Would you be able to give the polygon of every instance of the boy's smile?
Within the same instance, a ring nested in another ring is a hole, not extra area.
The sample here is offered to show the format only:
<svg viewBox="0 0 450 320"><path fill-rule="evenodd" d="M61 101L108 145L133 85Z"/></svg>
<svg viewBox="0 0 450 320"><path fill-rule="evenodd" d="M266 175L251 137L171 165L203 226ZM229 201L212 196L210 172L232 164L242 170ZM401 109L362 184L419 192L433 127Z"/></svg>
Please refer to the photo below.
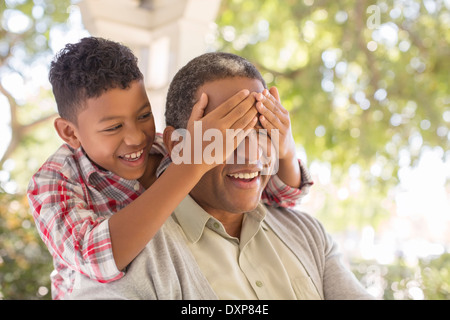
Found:
<svg viewBox="0 0 450 320"><path fill-rule="evenodd" d="M103 169L110 171L126 179L131 180L139 179L144 174L148 160L148 154L155 137L155 127L150 104L142 81L133 81L127 89L116 88L107 90L100 97L87 99L86 106L78 115L78 123L74 129L76 137L90 159Z"/></svg>
<svg viewBox="0 0 450 320"><path fill-rule="evenodd" d="M119 157L121 160L126 161L125 164L126 165L138 165L137 162L142 161L143 158L144 160L144 149L143 149L136 152L129 153Z"/></svg>

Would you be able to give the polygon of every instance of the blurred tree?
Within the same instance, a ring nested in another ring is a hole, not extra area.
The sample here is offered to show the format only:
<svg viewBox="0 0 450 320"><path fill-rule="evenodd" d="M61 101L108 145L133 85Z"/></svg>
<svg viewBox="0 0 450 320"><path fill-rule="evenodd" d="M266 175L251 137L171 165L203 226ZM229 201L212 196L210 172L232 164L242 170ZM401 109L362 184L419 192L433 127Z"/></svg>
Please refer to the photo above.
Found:
<svg viewBox="0 0 450 320"><path fill-rule="evenodd" d="M421 260L420 265L422 272L421 274L424 291L425 296L429 299L435 299L450 300L450 254L447 253L440 256L440 257L427 261L428 260Z"/></svg>
<svg viewBox="0 0 450 320"><path fill-rule="evenodd" d="M30 69L42 67L42 61L47 62L52 58L50 31L56 26L63 26L69 16L69 10L70 0L7 0L0 3L1 26L0 31L0 95L2 106L9 106L11 136L5 151L0 156L0 169L20 146L25 147L32 140L36 142L45 142L49 135L37 135L34 129L55 116L54 103L48 103L52 96L46 91L36 93L34 100L31 90L37 89L24 84L36 82L33 78L43 69L37 69L33 74ZM26 158L21 162L27 164ZM33 156L40 156L38 152Z"/></svg>
<svg viewBox="0 0 450 320"><path fill-rule="evenodd" d="M32 216L29 212L27 200L24 195L12 195L4 193L0 193L0 299L50 299L50 273L52 269L51 257L46 247L39 237L36 230Z"/></svg>
<svg viewBox="0 0 450 320"><path fill-rule="evenodd" d="M387 300L403 300L412 299L419 300L423 299L428 300L450 300L450 254L445 253L440 256L435 256L425 259L420 259L417 265L412 265L400 257L392 264L382 265L372 261L353 261L352 266L353 272L365 287L372 293L380 298Z"/></svg>
<svg viewBox="0 0 450 320"><path fill-rule="evenodd" d="M45 67L53 55L51 48L51 31L57 27L64 28L69 15L70 0L7 0L0 2L0 105L2 117L10 115L9 132L2 131L1 143L5 150L0 150L0 299L25 299L50 298L50 281L49 276L52 269L51 257L38 235L31 216L26 198L23 193L32 172L36 170L51 152L57 140L51 125L47 126L39 126L54 117L56 109L49 87L44 89L36 77L48 75ZM9 194L4 191L17 191L17 194ZM7 120L1 119L4 125Z"/></svg>
<svg viewBox="0 0 450 320"><path fill-rule="evenodd" d="M413 165L420 155L423 146L438 146L444 150L450 149L450 94L448 85L450 66L450 21L449 2L437 0L367 1L294 0L278 1L273 0L261 1L223 0L217 23L215 41L210 41L212 50L234 52L247 58L257 66L270 86L278 86L284 107L289 110L295 139L305 150L309 160L317 160L330 167L332 181L337 190L321 190L325 194L324 205L317 213L330 228L339 228L344 221L347 226L374 225L388 215L392 204L387 196L390 189L397 184L400 156L404 165Z"/></svg>

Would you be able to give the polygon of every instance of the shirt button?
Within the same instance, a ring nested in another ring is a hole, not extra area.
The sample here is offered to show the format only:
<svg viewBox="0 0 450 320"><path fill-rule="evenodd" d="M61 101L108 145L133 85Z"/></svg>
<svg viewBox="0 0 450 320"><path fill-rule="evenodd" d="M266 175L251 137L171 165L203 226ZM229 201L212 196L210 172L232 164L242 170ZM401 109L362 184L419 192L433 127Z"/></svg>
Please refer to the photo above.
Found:
<svg viewBox="0 0 450 320"><path fill-rule="evenodd" d="M257 287L262 287L263 286L263 282L258 280L255 282L255 283Z"/></svg>
<svg viewBox="0 0 450 320"><path fill-rule="evenodd" d="M220 225L218 222L216 222L213 224L214 228L219 229Z"/></svg>
<svg viewBox="0 0 450 320"><path fill-rule="evenodd" d="M134 190L137 191L140 189L140 185L138 181L134 186Z"/></svg>

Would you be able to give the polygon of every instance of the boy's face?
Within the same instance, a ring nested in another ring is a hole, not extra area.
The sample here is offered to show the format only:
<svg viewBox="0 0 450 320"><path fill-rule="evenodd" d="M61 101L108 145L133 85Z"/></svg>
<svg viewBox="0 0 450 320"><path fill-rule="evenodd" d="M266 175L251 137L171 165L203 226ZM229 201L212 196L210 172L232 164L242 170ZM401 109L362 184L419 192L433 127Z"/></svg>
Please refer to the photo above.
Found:
<svg viewBox="0 0 450 320"><path fill-rule="evenodd" d="M138 179L143 175L147 165L149 152L155 138L155 126L151 106L146 93L143 81L133 81L128 89L121 89L117 88L108 90L98 98L87 99L87 106L78 114L78 124L74 129L77 139L91 160L104 169L112 172L126 179L133 180Z"/></svg>
<svg viewBox="0 0 450 320"><path fill-rule="evenodd" d="M250 163L249 158L250 143L261 143L261 139L259 140L245 138L246 148L238 149L234 152L234 164L222 164L215 167L206 173L190 193L194 200L201 205L204 210L213 215L224 213L241 213L251 211L256 207L260 200L261 194L271 175L260 175L263 169L264 163L261 158L262 151L258 149L256 160ZM197 91L197 99L203 91L208 95L208 105L205 111L205 114L213 110L237 92L243 89L247 89L251 92L261 92L265 89L262 84L258 79L240 78L227 78L206 83ZM244 164L238 164L237 157L237 153L246 160ZM238 178L239 173L244 174L244 178ZM255 129L262 128L256 124ZM270 144L270 138L266 137L268 141ZM261 145L255 147L261 149Z"/></svg>

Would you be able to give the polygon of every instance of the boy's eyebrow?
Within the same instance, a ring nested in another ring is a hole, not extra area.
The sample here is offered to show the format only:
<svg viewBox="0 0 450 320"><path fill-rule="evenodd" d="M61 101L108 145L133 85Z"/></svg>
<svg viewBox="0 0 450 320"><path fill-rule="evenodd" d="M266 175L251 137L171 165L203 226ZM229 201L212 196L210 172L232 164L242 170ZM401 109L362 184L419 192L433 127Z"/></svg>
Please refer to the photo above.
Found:
<svg viewBox="0 0 450 320"><path fill-rule="evenodd" d="M122 116L105 116L99 120L99 123L117 119L122 118ZM149 102L147 102L139 108L138 113L147 108L151 108L151 106Z"/></svg>

